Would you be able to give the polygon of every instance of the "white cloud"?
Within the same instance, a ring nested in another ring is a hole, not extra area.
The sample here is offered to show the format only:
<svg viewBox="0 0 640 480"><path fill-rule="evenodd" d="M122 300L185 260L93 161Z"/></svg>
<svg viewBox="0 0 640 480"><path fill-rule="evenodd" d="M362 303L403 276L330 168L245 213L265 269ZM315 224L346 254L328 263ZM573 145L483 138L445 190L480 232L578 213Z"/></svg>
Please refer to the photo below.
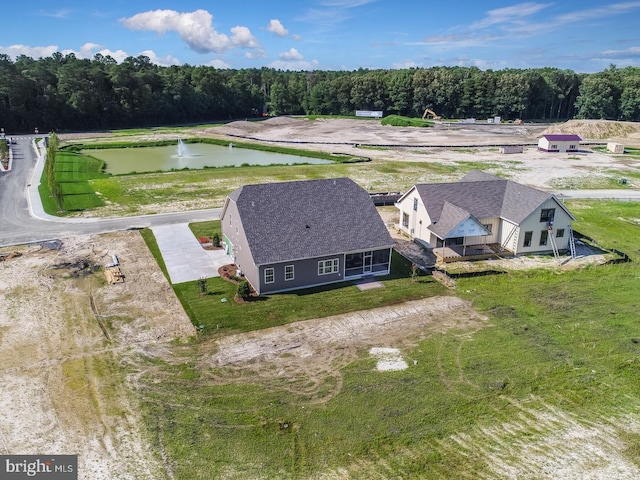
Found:
<svg viewBox="0 0 640 480"><path fill-rule="evenodd" d="M170 55L160 57L152 50L144 50L137 55L143 55L149 57L150 61L155 64L163 66L180 65L181 63L178 59Z"/></svg>
<svg viewBox="0 0 640 480"><path fill-rule="evenodd" d="M164 66L175 65L180 65L182 62L178 59L170 55L160 57L152 50L145 50L135 54L128 53L123 50L118 50L114 51L92 42L87 42L78 49L67 49L59 50L58 46L54 45L43 47L33 47L22 45L14 45L7 47L0 46L0 52L8 55L14 58L20 55L25 55L36 59L48 57L59 51L64 56L72 54L79 58L93 59L96 54L113 58L116 62L120 63L128 57L142 55L149 57L150 61L155 64Z"/></svg>
<svg viewBox="0 0 640 480"><path fill-rule="evenodd" d="M229 69L232 67L231 66L221 59L214 59L207 63L208 66L211 66L218 69Z"/></svg>
<svg viewBox="0 0 640 480"><path fill-rule="evenodd" d="M351 8L364 5L378 1L376 0L323 0L319 2L322 6L334 7L347 8Z"/></svg>
<svg viewBox="0 0 640 480"><path fill-rule="evenodd" d="M318 2L321 8L309 9L301 20L321 25L330 26L347 20L353 16L349 11L351 9L373 3L379 0L322 0Z"/></svg>
<svg viewBox="0 0 640 480"><path fill-rule="evenodd" d="M299 61L304 59L303 55L299 53L297 49L293 48L292 47L289 51L285 52L279 54L279 58L280 60L289 61Z"/></svg>
<svg viewBox="0 0 640 480"><path fill-rule="evenodd" d="M581 10L558 16L556 20L559 24L562 24L602 17L607 16L624 13L634 9L640 8L640 2L636 1L632 2L624 2L615 4L611 4L604 7L598 7L590 9Z"/></svg>
<svg viewBox="0 0 640 480"><path fill-rule="evenodd" d="M300 71L304 71L315 70L319 68L319 62L315 59L309 62L304 60L296 61L287 61L281 60L275 61L268 65L269 69L270 68L281 70Z"/></svg>
<svg viewBox="0 0 640 480"><path fill-rule="evenodd" d="M258 59L265 58L266 54L264 50L260 48L256 49L245 52L244 56L248 59Z"/></svg>
<svg viewBox="0 0 640 480"><path fill-rule="evenodd" d="M37 15L60 19L67 18L72 12L71 10L67 9L59 9L61 10L53 11L48 12L50 11L38 10Z"/></svg>
<svg viewBox="0 0 640 480"><path fill-rule="evenodd" d="M181 39L193 50L200 53L208 53L213 52L222 53L233 48L256 48L260 45L247 27L237 26L231 29L232 37L217 32L212 25L213 16L206 10L199 9L192 12L181 13L174 10L158 10L143 12L128 18L123 18L119 21L127 28L133 30L152 31L161 34L171 31L177 32Z"/></svg>
<svg viewBox="0 0 640 480"><path fill-rule="evenodd" d="M601 52L601 56L602 55L609 58L619 58L636 57L640 57L640 47L631 47L624 50L608 50Z"/></svg>
<svg viewBox="0 0 640 480"><path fill-rule="evenodd" d="M498 24L511 23L520 21L523 18L534 14L549 6L549 4L536 3L532 2L527 2L506 7L490 10L487 12L487 16L483 19L474 23L469 27L472 29L477 29L486 28Z"/></svg>
<svg viewBox="0 0 640 480"><path fill-rule="evenodd" d="M5 54L15 59L17 56L24 55L36 59L43 57L48 57L59 51L59 50L57 45L41 46L36 46L34 47L18 44L5 47L0 45L0 53Z"/></svg>
<svg viewBox="0 0 640 480"><path fill-rule="evenodd" d="M271 19L266 29L268 31L278 36L283 37L288 36L289 32L282 24L279 19Z"/></svg>
<svg viewBox="0 0 640 480"><path fill-rule="evenodd" d="M122 50L113 51L98 44L88 42L82 45L78 51L72 49L68 49L60 53L66 54L73 53L79 58L85 58L92 59L97 54L103 55L104 57L109 56L118 62L121 62L131 55Z"/></svg>
<svg viewBox="0 0 640 480"><path fill-rule="evenodd" d="M236 26L230 29L233 34L231 38L231 42L233 46L243 48L257 48L260 46L258 42L247 27L241 26Z"/></svg>
<svg viewBox="0 0 640 480"><path fill-rule="evenodd" d="M422 66L422 64L419 64L414 61L410 60L409 61L399 62L395 62L392 64L392 68L395 69L402 69L417 68Z"/></svg>
<svg viewBox="0 0 640 480"><path fill-rule="evenodd" d="M303 38L299 35L297 34L293 34L295 35L292 35L293 40L297 41L301 41L302 39Z"/></svg>

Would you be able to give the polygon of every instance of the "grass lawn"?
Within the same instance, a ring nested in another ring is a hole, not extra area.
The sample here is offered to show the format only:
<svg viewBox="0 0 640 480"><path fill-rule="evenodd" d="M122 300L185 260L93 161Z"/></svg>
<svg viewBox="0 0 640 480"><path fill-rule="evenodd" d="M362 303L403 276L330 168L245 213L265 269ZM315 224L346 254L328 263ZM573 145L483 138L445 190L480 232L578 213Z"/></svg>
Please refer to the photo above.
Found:
<svg viewBox="0 0 640 480"><path fill-rule="evenodd" d="M420 276L415 284L410 282L411 263L394 252L392 259L392 273L386 277L381 277L385 286L383 290L360 291L351 281L337 284L266 296L244 304L238 304L233 299L237 289L236 285L220 278L211 278L207 280L208 295L201 296L198 283L194 281L173 285L174 290L194 325L201 328L201 333L206 336L250 331L272 327L306 319L322 317L359 310L363 303L372 308L435 295L446 294L444 287L428 276ZM212 236L216 231L220 232L220 221L190 223L194 236ZM143 232L143 236L155 258L161 261L161 256L152 232L146 228Z"/></svg>
<svg viewBox="0 0 640 480"><path fill-rule="evenodd" d="M629 254L634 262L562 272L546 271L512 272L504 275L458 279L455 292L489 318L490 327L474 331L454 330L425 339L402 354L418 362L403 372L376 372L374 360L365 352L346 366L327 373L318 388L330 391L340 382L340 393L326 401L312 401L305 392L305 373L300 374L298 389L276 374L254 375L252 371L232 368L200 369L195 366L208 342L194 344L182 364L170 364L148 359L151 374L142 378L141 402L153 443L165 450L175 478L277 478L288 479L325 478L504 478L507 472L520 472L520 478L539 478L542 464L576 469L586 468L584 478L608 461L640 468L640 436L630 427L640 420L640 327L637 320L640 247L640 203L575 201L566 202L578 219L574 227L607 247L615 247ZM294 320L400 301L404 298L442 294L444 288L423 276L419 284L410 284L405 265L386 282L385 295L380 291L361 292L351 286L272 296L266 300L240 305L230 302L233 288L225 282L209 282L210 295L200 298L195 283L177 284L176 291L194 320L204 325L204 340L222 334L287 323ZM609 456L598 457L574 431L595 432L593 442Z"/></svg>
<svg viewBox="0 0 640 480"><path fill-rule="evenodd" d="M477 162L452 165L418 162L373 162L360 163L342 163L322 165L255 166L210 168L195 170L107 177L90 181L91 186L109 206L103 213L110 215L123 215L151 213L163 205L183 205L185 209L220 208L228 194L243 185L249 184L327 178L349 177L370 191L405 191L416 183L450 180L461 176L472 168L488 168L496 165L491 162L487 163ZM510 163L504 168L518 168L515 164Z"/></svg>
<svg viewBox="0 0 640 480"><path fill-rule="evenodd" d="M106 177L102 172L103 162L93 157L65 151L59 151L56 155L54 174L62 193L62 207L66 212L87 210L103 206L105 204L89 184L89 180ZM58 206L51 197L46 176L46 168L43 173L39 190L45 212L52 215L60 215Z"/></svg>

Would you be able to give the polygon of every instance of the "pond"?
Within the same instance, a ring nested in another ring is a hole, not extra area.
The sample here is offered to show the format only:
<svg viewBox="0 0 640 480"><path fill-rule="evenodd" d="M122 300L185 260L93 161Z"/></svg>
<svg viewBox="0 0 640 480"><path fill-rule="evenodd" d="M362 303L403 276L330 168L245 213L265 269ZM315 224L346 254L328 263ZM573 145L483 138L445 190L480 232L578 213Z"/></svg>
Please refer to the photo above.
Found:
<svg viewBox="0 0 640 480"><path fill-rule="evenodd" d="M239 166L246 164L251 165L269 165L273 164L288 165L304 163L315 164L329 164L333 162L327 160L240 148L230 146L226 147L202 143L188 144L180 143L173 146L126 148L102 149L86 150L82 152L106 162L105 172L109 174L124 174L138 172L168 171L174 169L200 169L206 167Z"/></svg>

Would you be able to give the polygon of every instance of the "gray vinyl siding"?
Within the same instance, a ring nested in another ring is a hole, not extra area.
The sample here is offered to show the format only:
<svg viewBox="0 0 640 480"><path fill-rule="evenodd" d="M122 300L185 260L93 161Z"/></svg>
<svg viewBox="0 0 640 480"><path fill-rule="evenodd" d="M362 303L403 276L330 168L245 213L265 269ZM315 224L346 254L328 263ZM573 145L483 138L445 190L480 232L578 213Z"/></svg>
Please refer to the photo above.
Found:
<svg viewBox="0 0 640 480"><path fill-rule="evenodd" d="M344 259L344 254L338 254L334 255L326 256L316 258L285 262L276 264L261 265L258 269L260 281L259 294L265 294L309 287L343 281ZM329 274L318 275L318 261L338 259L338 272ZM269 268L274 268L274 283L264 284L265 270ZM289 265L294 265L294 280L285 280L285 267Z"/></svg>

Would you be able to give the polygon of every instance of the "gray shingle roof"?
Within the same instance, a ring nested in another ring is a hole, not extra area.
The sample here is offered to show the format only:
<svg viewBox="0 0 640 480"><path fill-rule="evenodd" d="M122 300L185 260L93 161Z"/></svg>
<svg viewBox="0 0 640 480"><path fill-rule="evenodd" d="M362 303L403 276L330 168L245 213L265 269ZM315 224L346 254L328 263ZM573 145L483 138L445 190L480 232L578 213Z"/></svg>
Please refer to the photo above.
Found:
<svg viewBox="0 0 640 480"><path fill-rule="evenodd" d="M244 186L229 195L230 201L235 201L255 264L261 265L356 251L390 247L394 244L368 193L349 178L330 179L249 185Z"/></svg>
<svg viewBox="0 0 640 480"><path fill-rule="evenodd" d="M434 225L429 226L429 229L441 238L445 238L450 231L471 216L470 213L448 202L445 202L438 222Z"/></svg>
<svg viewBox="0 0 640 480"><path fill-rule="evenodd" d="M458 182L453 183L419 184L415 186L433 222L440 221L445 203L448 202L465 211L478 219L494 217L500 217L513 222L519 224L552 195L546 192L491 175L485 172L473 170Z"/></svg>

